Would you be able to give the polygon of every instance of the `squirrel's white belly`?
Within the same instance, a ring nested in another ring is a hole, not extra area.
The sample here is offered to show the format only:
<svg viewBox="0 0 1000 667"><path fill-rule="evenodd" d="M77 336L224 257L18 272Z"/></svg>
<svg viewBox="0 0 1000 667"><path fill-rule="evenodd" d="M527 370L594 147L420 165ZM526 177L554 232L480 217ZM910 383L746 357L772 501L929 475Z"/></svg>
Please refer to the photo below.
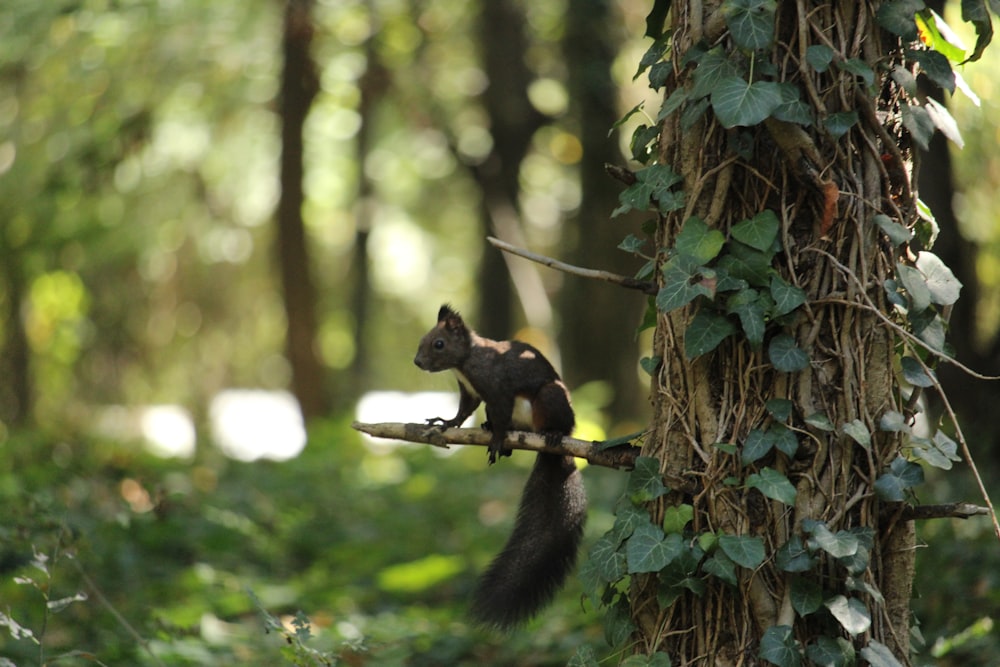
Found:
<svg viewBox="0 0 1000 667"><path fill-rule="evenodd" d="M531 401L518 395L515 399L512 417L512 425L515 429L530 431L534 429L533 411Z"/></svg>

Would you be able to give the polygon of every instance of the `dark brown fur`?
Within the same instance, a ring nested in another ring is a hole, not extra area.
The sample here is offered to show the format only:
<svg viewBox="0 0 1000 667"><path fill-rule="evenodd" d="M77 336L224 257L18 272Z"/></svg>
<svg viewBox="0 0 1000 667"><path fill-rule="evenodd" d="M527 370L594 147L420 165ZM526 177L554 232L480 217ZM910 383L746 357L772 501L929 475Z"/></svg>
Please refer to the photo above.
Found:
<svg viewBox="0 0 1000 667"><path fill-rule="evenodd" d="M439 311L437 324L421 339L414 363L424 371L455 371L461 395L458 412L453 419L433 418L427 422L448 427L461 425L483 401L486 406L487 421L483 426L493 431L489 451L490 464L511 453L502 444L507 432L515 428L543 433L547 442L553 445L572 432L575 421L568 390L548 360L534 346L518 341L497 341L482 337L467 327L459 314L445 304ZM573 567L586 515L586 497L580 475L571 457L540 453L524 490L515 526L507 544L480 579L470 612L479 623L509 629L527 620L552 599Z"/></svg>

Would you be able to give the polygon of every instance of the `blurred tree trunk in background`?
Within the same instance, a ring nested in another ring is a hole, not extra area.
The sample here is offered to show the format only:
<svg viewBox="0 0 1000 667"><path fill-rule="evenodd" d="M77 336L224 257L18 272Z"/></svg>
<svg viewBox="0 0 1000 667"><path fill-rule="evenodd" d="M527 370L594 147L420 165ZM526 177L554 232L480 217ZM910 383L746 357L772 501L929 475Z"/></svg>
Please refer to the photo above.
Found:
<svg viewBox="0 0 1000 667"><path fill-rule="evenodd" d="M323 368L317 352L316 299L302 214L303 194L303 127L318 86L317 76L310 51L313 33L310 0L288 0L284 16L283 51L284 60L280 86L281 150L280 173L281 192L277 212L279 260L287 325L286 353L291 366L293 391L307 420L327 413L327 404Z"/></svg>
<svg viewBox="0 0 1000 667"><path fill-rule="evenodd" d="M2 275L3 285L0 289L0 296L4 309L3 339L0 357L0 421L10 426L26 426L32 417L33 394L30 373L30 349L23 322L23 300L26 288L23 273L23 262L16 252L7 247L3 247Z"/></svg>
<svg viewBox="0 0 1000 667"><path fill-rule="evenodd" d="M609 219L617 204L620 184L610 178L604 168L605 163L618 164L622 159L615 137L608 134L618 117L616 86L611 76L611 65L619 46L613 42L610 28L619 24L611 15L612 6L608 0L569 0L562 46L568 70L568 94L572 105L570 109L582 147L579 178L582 195L578 211L564 229L564 260L582 266L629 275L634 259L616 248L625 235L621 222ZM619 419L639 416L643 410L637 371L637 354L632 335L644 307L644 298L593 280L570 279L565 282L561 296L561 336L565 375L571 387L593 380L605 381L613 387L612 418Z"/></svg>
<svg viewBox="0 0 1000 667"><path fill-rule="evenodd" d="M479 37L483 65L489 84L483 95L483 105L488 116L493 143L491 152L483 164L473 170L482 194L481 199L483 235L493 235L513 243L520 243L521 226L519 196L521 163L530 146L534 134L544 121L543 116L532 106L528 97L528 88L533 76L525 61L527 49L525 18L520 5L512 0L483 0L480 4ZM480 264L478 329L488 336L506 338L512 334L512 283L506 260L502 253L487 246Z"/></svg>

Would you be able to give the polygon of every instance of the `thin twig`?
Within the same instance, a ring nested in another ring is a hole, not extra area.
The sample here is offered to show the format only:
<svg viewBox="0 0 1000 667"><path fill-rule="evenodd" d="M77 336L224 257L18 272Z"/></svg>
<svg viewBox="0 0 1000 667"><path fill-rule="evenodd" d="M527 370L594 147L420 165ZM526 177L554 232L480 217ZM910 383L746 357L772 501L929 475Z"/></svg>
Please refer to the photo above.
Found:
<svg viewBox="0 0 1000 667"><path fill-rule="evenodd" d="M990 514L990 508L968 503L949 503L945 504L907 506L902 510L901 515L902 520L918 520L944 518L952 518L967 519L971 517Z"/></svg>
<svg viewBox="0 0 1000 667"><path fill-rule="evenodd" d="M70 560L86 585L97 600L115 619L125 630L149 655L155 664L161 667L166 667L165 663L157 656L146 639L141 636L138 632L107 598L96 584L76 559Z"/></svg>
<svg viewBox="0 0 1000 667"><path fill-rule="evenodd" d="M535 253L493 237L487 237L488 242L495 247L503 251L563 272L582 277L600 280L631 289L635 289L651 295L657 294L658 289L654 283L604 271L579 267L562 262L553 258Z"/></svg>

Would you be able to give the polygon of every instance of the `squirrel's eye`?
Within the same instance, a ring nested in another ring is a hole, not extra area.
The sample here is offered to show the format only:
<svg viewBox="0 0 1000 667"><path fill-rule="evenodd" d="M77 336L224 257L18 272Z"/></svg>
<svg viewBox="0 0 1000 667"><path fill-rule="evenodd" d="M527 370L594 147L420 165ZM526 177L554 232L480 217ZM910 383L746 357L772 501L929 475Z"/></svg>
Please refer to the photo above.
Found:
<svg viewBox="0 0 1000 667"><path fill-rule="evenodd" d="M433 345L434 349L438 350L442 350L445 346L445 341L442 339L435 339L433 343Z"/></svg>

